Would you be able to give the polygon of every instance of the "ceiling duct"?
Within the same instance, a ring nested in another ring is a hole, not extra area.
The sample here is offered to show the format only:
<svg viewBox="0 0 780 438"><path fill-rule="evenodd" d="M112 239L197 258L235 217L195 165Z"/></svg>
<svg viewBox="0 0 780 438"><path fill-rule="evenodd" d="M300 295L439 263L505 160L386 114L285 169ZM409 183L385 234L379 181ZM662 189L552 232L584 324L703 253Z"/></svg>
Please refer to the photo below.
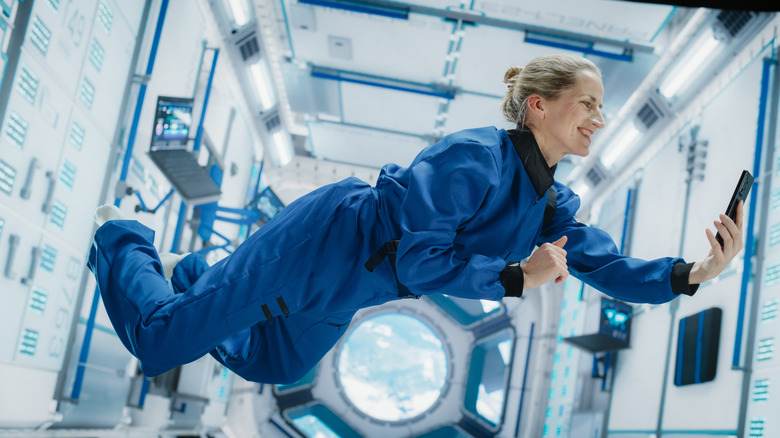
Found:
<svg viewBox="0 0 780 438"><path fill-rule="evenodd" d="M648 100L639 110L636 115L638 121L647 129L649 129L657 123L664 115L658 107L652 100Z"/></svg>
<svg viewBox="0 0 780 438"><path fill-rule="evenodd" d="M756 12L748 11L724 10L717 14L715 23L714 24L715 35L727 35L731 38L735 37L758 15Z"/></svg>
<svg viewBox="0 0 780 438"><path fill-rule="evenodd" d="M280 126L281 122L278 112L274 110L274 112L264 119L265 126L268 132L273 132Z"/></svg>
<svg viewBox="0 0 780 438"><path fill-rule="evenodd" d="M253 32L242 38L236 42L236 46L237 46L242 58L242 60L246 62L254 57L259 54L260 48L258 40L255 32Z"/></svg>
<svg viewBox="0 0 780 438"><path fill-rule="evenodd" d="M605 175L603 171L596 165L589 170L586 175L587 178L590 183L591 187L595 188L605 179Z"/></svg>

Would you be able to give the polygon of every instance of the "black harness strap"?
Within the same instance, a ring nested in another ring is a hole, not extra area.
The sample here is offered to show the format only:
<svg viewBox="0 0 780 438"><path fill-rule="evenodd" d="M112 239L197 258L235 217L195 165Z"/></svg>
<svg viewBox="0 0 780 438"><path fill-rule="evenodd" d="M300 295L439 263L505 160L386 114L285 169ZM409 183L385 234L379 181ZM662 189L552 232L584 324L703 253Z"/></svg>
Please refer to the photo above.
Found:
<svg viewBox="0 0 780 438"><path fill-rule="evenodd" d="M552 219L555 213L557 205L557 193L555 189L551 187L548 192L547 202L544 213L543 219L543 223L542 227L543 229L547 227Z"/></svg>
<svg viewBox="0 0 780 438"><path fill-rule="evenodd" d="M382 247L370 257L364 265L367 270L371 272L391 253L395 254L398 248L399 240L390 240L384 243Z"/></svg>

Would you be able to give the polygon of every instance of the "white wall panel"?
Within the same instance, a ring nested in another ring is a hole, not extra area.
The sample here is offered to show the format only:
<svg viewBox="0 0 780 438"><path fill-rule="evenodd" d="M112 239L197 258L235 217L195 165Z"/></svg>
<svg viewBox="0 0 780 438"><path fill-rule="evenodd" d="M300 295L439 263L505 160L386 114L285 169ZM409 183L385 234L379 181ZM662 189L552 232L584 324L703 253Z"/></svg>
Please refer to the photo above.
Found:
<svg viewBox="0 0 780 438"><path fill-rule="evenodd" d="M673 330L669 376L663 416L662 429L669 430L736 430L740 405L743 372L731 368L738 304L740 275L732 275L716 284L704 284L694 297L680 297L680 306L677 313ZM723 310L721 324L720 339L715 380L708 382L678 387L674 385L679 320L712 307L717 307ZM709 400L718 400L717 403L704 402Z"/></svg>
<svg viewBox="0 0 780 438"><path fill-rule="evenodd" d="M60 1L62 2L38 1L33 3L32 9L23 47L30 54L40 60L44 68L48 71L57 71L55 79L70 98L75 95L85 55L92 45L90 37L93 19L99 0L88 0L72 1Z"/></svg>
<svg viewBox="0 0 780 438"><path fill-rule="evenodd" d="M445 135L465 129L487 126L495 126L500 129L514 129L516 125L504 119L500 108L501 100L494 98L473 94L460 93L450 102L444 129Z"/></svg>
<svg viewBox="0 0 780 438"><path fill-rule="evenodd" d="M23 50L22 52L0 134L0 147L2 159L5 163L15 169L16 175L10 193L14 210L30 220L32 224L43 225L46 218L42 209L50 198L52 183L57 173L61 147L64 139L71 110L72 102L52 79L48 71Z"/></svg>
<svg viewBox="0 0 780 438"><path fill-rule="evenodd" d="M54 407L51 402L51 393L45 389L53 387L57 378L57 373L0 363L0 388L3 388L3 394L13 394L13 397L0 397L0 423L3 427L18 428L33 428L39 426L43 420L49 419Z"/></svg>
<svg viewBox="0 0 780 438"><path fill-rule="evenodd" d="M668 337L670 321L670 314L667 306L652 307L645 305L642 313L632 319L630 348L618 352L617 362L614 371L615 377L609 415L608 430L656 430L663 383L663 373L666 357L666 342ZM635 313L639 313L640 308L635 308Z"/></svg>
<svg viewBox="0 0 780 438"><path fill-rule="evenodd" d="M291 34L290 38L295 57L322 66L423 83L430 83L440 80L444 73L445 60L454 24L437 17L410 13L408 20L404 20L322 7L317 7L285 2ZM310 16L313 12L314 25L305 30L295 25L302 16ZM329 37L342 38L341 50L335 51L334 40ZM350 47L350 57L341 56L347 43Z"/></svg>
<svg viewBox="0 0 780 438"><path fill-rule="evenodd" d="M627 3L599 0L588 3L588 7L584 7L576 0L549 0L542 2L524 2L520 4L512 0L477 0L474 4L474 9L482 11L488 16L510 21L530 24L536 26L557 29L565 29L572 32L623 41L632 40L651 41L664 24L674 7L663 5L636 5Z"/></svg>
<svg viewBox="0 0 780 438"><path fill-rule="evenodd" d="M82 252L75 252L48 234L44 234L40 244L42 254L35 268L34 277L28 281L31 286L28 302L23 314L22 331L31 330L37 333L38 338L37 347L32 355L22 349L17 349L14 362L36 368L58 371L61 367L71 326L79 285L85 264L85 258Z"/></svg>
<svg viewBox="0 0 780 438"><path fill-rule="evenodd" d="M310 127L311 139L314 146L313 154L319 158L351 163L378 168L388 163L393 163L403 166L408 166L420 150L428 145L423 138L385 133L366 129L349 127L326 123L311 123Z"/></svg>
<svg viewBox="0 0 780 438"><path fill-rule="evenodd" d="M663 375L666 362L667 343L671 318L668 305L657 306L645 305L634 309L638 315L632 320L631 348L618 353L608 426L608 430L656 430L663 385ZM669 143L644 170L636 197L630 256L639 258L652 259L677 255L682 225L682 215L685 191L680 189L684 183L684 157L677 151L677 145Z"/></svg>
<svg viewBox="0 0 780 438"><path fill-rule="evenodd" d="M73 113L70 121L61 159L56 172L56 181L52 200L67 209L67 214L62 222L47 221L44 228L66 242L76 251L85 252L92 237L95 206L101 201L99 197L100 193L96 188L102 184L105 171L105 166L110 150L110 140L104 136L103 131L98 129L84 113L78 106Z"/></svg>
<svg viewBox="0 0 780 438"><path fill-rule="evenodd" d="M455 85L467 91L477 92L502 97L506 94L507 88L503 81L504 74L510 66L524 66L535 57L556 53L566 53L581 56L581 53L531 44L525 44L525 32L484 25L465 27L458 64L455 73Z"/></svg>
<svg viewBox="0 0 780 438"><path fill-rule="evenodd" d="M77 92L78 106L86 111L93 119L97 127L102 130L106 138L112 138L119 114L125 82L127 80L135 42L135 35L124 20L117 19L118 6L116 0L100 0L94 17L91 35L88 41L90 45L79 82Z"/></svg>
<svg viewBox="0 0 780 438"><path fill-rule="evenodd" d="M687 261L700 261L708 254L710 244L704 233L705 228L715 229L712 221L718 219L718 214L724 212L742 170L748 168L752 173L762 66L760 60L751 64L704 108L700 117L691 124L700 124L699 139L708 140L705 181L693 180L684 252ZM734 350L744 250L721 275L719 279L703 285L693 298L681 298L676 321L711 307L720 307L723 312L721 328L716 379L702 384L675 387L673 383L673 372L670 371L664 415L663 428L668 430L699 429L731 430L737 427L743 372L730 369ZM700 402L715 398L722 399L717 405ZM740 111L734 111L734 102L740 102ZM676 326L673 341L676 346Z"/></svg>
<svg viewBox="0 0 780 438"><path fill-rule="evenodd" d="M405 133L422 135L435 133L435 124L440 104L447 100L436 97L346 82L342 82L340 86L342 105L343 122L347 123L380 128Z"/></svg>
<svg viewBox="0 0 780 438"><path fill-rule="evenodd" d="M22 322L29 303L30 285L20 282L28 275L32 257L32 250L40 244L40 233L18 214L11 211L5 199L0 204L0 219L3 223L0 233L0 275L0 327L0 362L11 363L22 348L26 354L34 354L37 349L38 339L37 333L31 334L25 340Z"/></svg>

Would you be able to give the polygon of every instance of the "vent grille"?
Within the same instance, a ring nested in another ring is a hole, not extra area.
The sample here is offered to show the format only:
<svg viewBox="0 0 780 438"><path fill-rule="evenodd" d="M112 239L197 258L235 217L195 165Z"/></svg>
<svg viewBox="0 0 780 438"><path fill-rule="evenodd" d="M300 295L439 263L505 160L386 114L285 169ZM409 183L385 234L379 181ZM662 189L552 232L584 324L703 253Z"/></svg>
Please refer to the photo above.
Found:
<svg viewBox="0 0 780 438"><path fill-rule="evenodd" d="M51 32L49 29L38 16L35 16L32 21L30 36L32 42L44 56L47 52L51 37Z"/></svg>
<svg viewBox="0 0 780 438"><path fill-rule="evenodd" d="M762 304L761 317L761 322L767 322L772 321L776 318L778 310L778 298L772 298L767 300Z"/></svg>
<svg viewBox="0 0 780 438"><path fill-rule="evenodd" d="M49 5L50 5L55 12L56 12L60 9L59 8L61 0L48 0Z"/></svg>
<svg viewBox="0 0 780 438"><path fill-rule="evenodd" d="M69 136L69 140L72 146L78 150L81 150L84 142L85 137L86 129L80 122L74 120L72 127L71 132Z"/></svg>
<svg viewBox="0 0 780 438"><path fill-rule="evenodd" d="M104 58L105 52L103 48L96 39L93 39L92 45L90 50L89 59L93 66L99 71L101 70Z"/></svg>
<svg viewBox="0 0 780 438"><path fill-rule="evenodd" d="M20 353L32 356L35 354L36 349L39 336L39 332L29 329L25 329L22 335L20 342Z"/></svg>
<svg viewBox="0 0 780 438"><path fill-rule="evenodd" d="M19 114L12 110L9 116L9 120L7 125L6 136L9 140L11 142L21 149L22 149L28 128L28 124Z"/></svg>
<svg viewBox="0 0 780 438"><path fill-rule="evenodd" d="M252 57L260 52L259 44L254 32L248 36L237 43L243 61L246 61Z"/></svg>
<svg viewBox="0 0 780 438"><path fill-rule="evenodd" d="M730 37L734 37L751 21L756 14L755 12L746 11L724 10L718 14L717 19L718 22Z"/></svg>
<svg viewBox="0 0 780 438"><path fill-rule="evenodd" d="M10 195L11 194L16 174L16 170L11 166L7 163L0 159L0 190Z"/></svg>
<svg viewBox="0 0 780 438"><path fill-rule="evenodd" d="M25 66L23 65L20 79L17 86L19 92L29 103L33 104L36 96L40 80L38 76Z"/></svg>
<svg viewBox="0 0 780 438"><path fill-rule="evenodd" d="M752 418L750 422L749 431L749 438L760 438L764 436L764 426L767 419L760 417L758 418Z"/></svg>
<svg viewBox="0 0 780 438"><path fill-rule="evenodd" d="M776 224L770 229L769 246L772 247L776 246L776 245L780 244L780 224Z"/></svg>
<svg viewBox="0 0 780 438"><path fill-rule="evenodd" d="M101 23L102 27L107 34L110 33L113 23L114 18L114 14L112 10L105 1L101 1L97 16L98 21Z"/></svg>
<svg viewBox="0 0 780 438"><path fill-rule="evenodd" d="M643 105L641 109L638 111L637 116L640 122L648 129L652 127L662 116L660 110L650 100L647 103Z"/></svg>
<svg viewBox="0 0 780 438"><path fill-rule="evenodd" d="M76 166L72 163L66 159L63 163L63 167L60 176L60 181L64 184L67 189L72 191L75 182L76 172Z"/></svg>
<svg viewBox="0 0 780 438"><path fill-rule="evenodd" d="M32 292L30 302L29 310L34 313L41 315L43 315L45 310L48 299L48 291L45 290L38 287L35 287Z"/></svg>
<svg viewBox="0 0 780 438"><path fill-rule="evenodd" d="M40 267L44 269L49 272L53 272L55 267L56 259L58 251L54 248L48 245L44 245L41 257L41 262Z"/></svg>
<svg viewBox="0 0 780 438"><path fill-rule="evenodd" d="M87 108L91 109L94 101L95 95L95 88L93 84L88 80L84 78L79 96L80 99L84 104Z"/></svg>
<svg viewBox="0 0 780 438"><path fill-rule="evenodd" d="M765 361L770 359L773 357L774 347L774 337L769 338L761 339L758 344L757 361Z"/></svg>
<svg viewBox="0 0 780 438"><path fill-rule="evenodd" d="M754 382L753 402L766 402L768 398L768 393L769 389L770 381L769 379L759 379Z"/></svg>
<svg viewBox="0 0 780 438"><path fill-rule="evenodd" d="M67 208L62 202L54 200L53 204L50 222L51 223L61 230L63 228L67 212Z"/></svg>
<svg viewBox="0 0 780 438"><path fill-rule="evenodd" d="M268 132L273 132L275 128L276 128L281 125L280 120L280 118L278 114L276 114L272 117L271 117L265 121L265 125Z"/></svg>
<svg viewBox="0 0 780 438"><path fill-rule="evenodd" d="M604 180L604 175L602 171L595 167L593 167L587 172L587 177L592 186L595 187L599 184Z"/></svg>
<svg viewBox="0 0 780 438"><path fill-rule="evenodd" d="M768 287L774 286L776 284L780 281L780 264L775 264L768 267L765 276L765 286Z"/></svg>

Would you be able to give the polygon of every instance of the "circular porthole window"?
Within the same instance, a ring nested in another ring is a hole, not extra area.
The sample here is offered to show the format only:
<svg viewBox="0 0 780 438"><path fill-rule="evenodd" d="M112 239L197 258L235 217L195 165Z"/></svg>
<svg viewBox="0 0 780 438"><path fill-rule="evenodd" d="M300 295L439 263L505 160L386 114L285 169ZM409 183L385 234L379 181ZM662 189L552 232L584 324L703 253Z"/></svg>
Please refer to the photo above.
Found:
<svg viewBox="0 0 780 438"><path fill-rule="evenodd" d="M438 399L444 387L447 374L447 359L442 341L430 327L416 317L398 313L386 313L365 320L352 331L340 351L338 369L341 385L347 397L356 408L375 419L389 421L401 421L418 416L431 407Z"/></svg>

